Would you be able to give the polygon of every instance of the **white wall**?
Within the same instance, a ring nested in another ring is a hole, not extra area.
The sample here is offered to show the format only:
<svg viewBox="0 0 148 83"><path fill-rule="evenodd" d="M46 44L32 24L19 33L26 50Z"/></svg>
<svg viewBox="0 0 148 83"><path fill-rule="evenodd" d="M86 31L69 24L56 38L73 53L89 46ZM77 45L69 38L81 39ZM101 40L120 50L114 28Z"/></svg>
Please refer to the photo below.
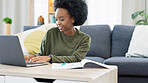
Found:
<svg viewBox="0 0 148 83"><path fill-rule="evenodd" d="M4 32L3 31L2 24L2 4L1 6L2 0L0 0L0 33Z"/></svg>
<svg viewBox="0 0 148 83"><path fill-rule="evenodd" d="M146 0L146 11L148 15L148 0Z"/></svg>
<svg viewBox="0 0 148 83"><path fill-rule="evenodd" d="M48 24L48 0L34 0L34 25L37 25L37 23L39 16L42 16L44 19L44 24Z"/></svg>
<svg viewBox="0 0 148 83"><path fill-rule="evenodd" d="M122 0L86 0L88 5L88 15L87 24L89 25L93 24L91 25L98 24L106 24L110 25L111 28L113 28L113 26L117 24L121 24L121 19L122 9L121 11L122 7Z"/></svg>
<svg viewBox="0 0 148 83"><path fill-rule="evenodd" d="M111 27L117 24L131 25L135 25L136 21L141 18L139 17L134 20L131 17L132 13L137 12L135 11L140 11L145 10L145 0L85 0L87 1L89 14L88 15L88 19L86 23L87 24L109 24ZM148 0L147 1L147 14L148 12Z"/></svg>
<svg viewBox="0 0 148 83"><path fill-rule="evenodd" d="M122 0L122 24L131 25L135 25L135 21L136 22L138 18L134 20L133 21L131 17L132 13L133 13L137 11L141 11L145 9L145 0Z"/></svg>

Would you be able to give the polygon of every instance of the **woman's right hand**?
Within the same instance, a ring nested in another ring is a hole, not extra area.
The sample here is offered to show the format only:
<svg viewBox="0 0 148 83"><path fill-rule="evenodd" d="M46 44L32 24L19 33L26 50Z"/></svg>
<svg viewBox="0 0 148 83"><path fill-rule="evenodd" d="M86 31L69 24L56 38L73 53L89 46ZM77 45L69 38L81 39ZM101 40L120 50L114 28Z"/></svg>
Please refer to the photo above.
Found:
<svg viewBox="0 0 148 83"><path fill-rule="evenodd" d="M26 55L24 56L25 58L26 63L29 63L30 59L33 59L31 58L35 57L35 55Z"/></svg>

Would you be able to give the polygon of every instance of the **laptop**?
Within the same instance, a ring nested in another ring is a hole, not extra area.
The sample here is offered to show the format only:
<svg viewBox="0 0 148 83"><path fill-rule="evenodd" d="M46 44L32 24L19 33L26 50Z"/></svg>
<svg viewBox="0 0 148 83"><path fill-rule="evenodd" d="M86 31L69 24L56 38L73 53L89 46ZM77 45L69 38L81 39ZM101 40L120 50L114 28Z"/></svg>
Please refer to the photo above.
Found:
<svg viewBox="0 0 148 83"><path fill-rule="evenodd" d="M0 37L0 64L3 64L12 65L26 67L34 66L45 65L49 64L48 62L46 63L26 63L23 52L22 51L22 50L18 36L14 36L10 35L12 36L2 35Z"/></svg>

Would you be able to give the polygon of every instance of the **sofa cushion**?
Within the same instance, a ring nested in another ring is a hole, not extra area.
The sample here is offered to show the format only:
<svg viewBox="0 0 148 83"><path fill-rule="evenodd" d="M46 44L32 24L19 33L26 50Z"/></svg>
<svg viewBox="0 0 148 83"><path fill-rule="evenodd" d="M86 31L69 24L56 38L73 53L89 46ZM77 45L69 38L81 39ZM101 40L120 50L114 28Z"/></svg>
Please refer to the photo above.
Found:
<svg viewBox="0 0 148 83"><path fill-rule="evenodd" d="M104 63L110 65L117 65L118 67L118 74L121 75L136 76L148 76L148 71L147 73L148 67L148 59L146 58L134 58L120 57L112 57L110 58L105 60Z"/></svg>
<svg viewBox="0 0 148 83"><path fill-rule="evenodd" d="M126 52L127 53L130 42L132 35L133 32L135 28L135 26L123 25L115 25L115 26L112 32L112 47L111 56L125 56Z"/></svg>
<svg viewBox="0 0 148 83"><path fill-rule="evenodd" d="M91 57L88 56L84 58L86 59L93 60L94 61L102 63L106 60L105 59L100 57Z"/></svg>
<svg viewBox="0 0 148 83"><path fill-rule="evenodd" d="M116 83L148 83L148 77L146 76L118 76L118 82Z"/></svg>
<svg viewBox="0 0 148 83"><path fill-rule="evenodd" d="M110 27L107 25L84 25L86 26L81 26L80 30L83 32L88 34L91 38L91 44L89 52L88 51L87 56L91 57L95 56L96 57L101 57L106 58L110 57L110 42L111 44L110 39L111 35L110 32L111 34Z"/></svg>

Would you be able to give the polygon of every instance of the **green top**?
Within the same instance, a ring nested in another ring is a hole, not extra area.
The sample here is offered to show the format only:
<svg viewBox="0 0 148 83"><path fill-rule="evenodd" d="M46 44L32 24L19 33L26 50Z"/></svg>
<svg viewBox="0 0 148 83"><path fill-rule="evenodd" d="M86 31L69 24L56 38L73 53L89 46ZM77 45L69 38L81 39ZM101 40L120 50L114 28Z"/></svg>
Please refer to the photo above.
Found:
<svg viewBox="0 0 148 83"><path fill-rule="evenodd" d="M89 36L86 34L76 29L76 32L74 36L68 36L66 35L58 29L58 27L54 28L53 28L49 30L48 30L45 36L42 41L40 51L40 53L35 54L38 56L48 56L52 57L51 62L54 63L60 63L67 62L65 63L77 62L81 61L86 55L90 47L90 36Z"/></svg>

